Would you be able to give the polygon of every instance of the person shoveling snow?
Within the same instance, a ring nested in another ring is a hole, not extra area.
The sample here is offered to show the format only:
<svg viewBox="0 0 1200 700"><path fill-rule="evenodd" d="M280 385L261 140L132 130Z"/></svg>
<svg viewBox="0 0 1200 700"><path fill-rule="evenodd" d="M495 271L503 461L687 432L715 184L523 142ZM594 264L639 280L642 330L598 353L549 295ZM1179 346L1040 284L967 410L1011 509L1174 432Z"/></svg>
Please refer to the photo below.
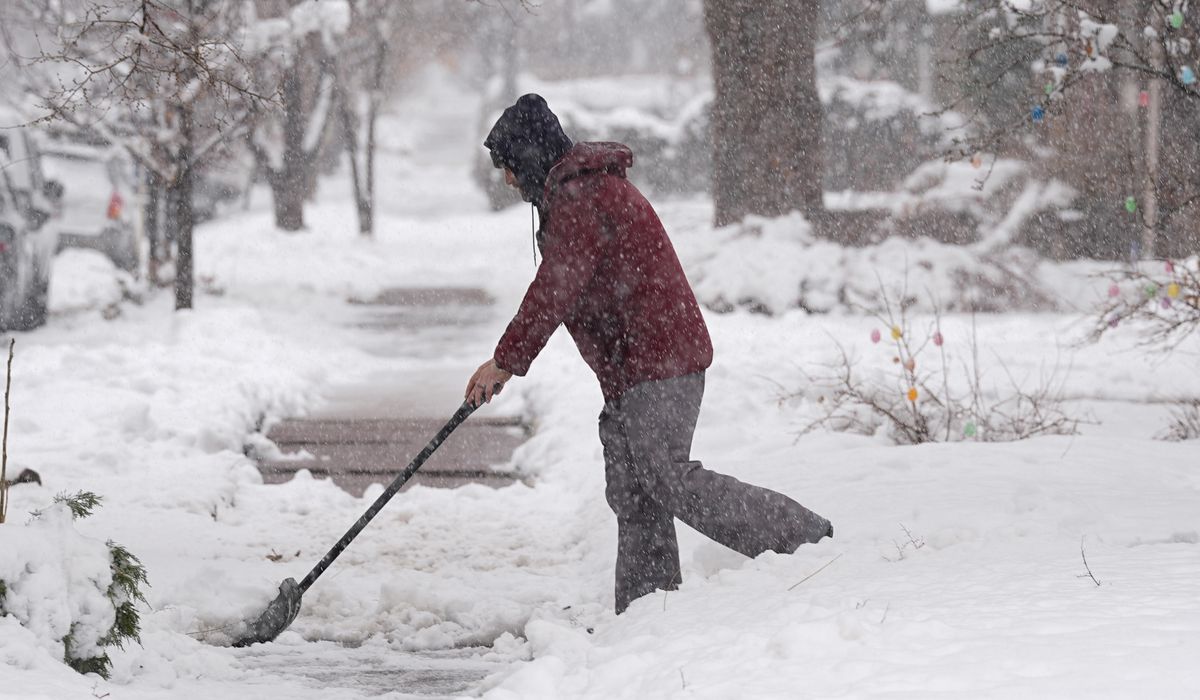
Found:
<svg viewBox="0 0 1200 700"><path fill-rule="evenodd" d="M542 96L527 93L504 111L484 142L496 167L504 169L506 182L538 210L541 225L535 236L544 258L518 310L490 358L469 379L464 398L473 405L489 402L512 376L523 376L559 325L564 323L582 356L598 378L605 401L598 425L606 466L606 497L619 522L614 607L621 614L634 599L657 590L674 590L682 580L674 521L676 517L714 540L751 558L769 550L785 554L834 534L830 522L783 495L710 470L689 455L713 348L701 311L666 232L651 205L624 174L634 160L629 147L613 142L571 142Z"/></svg>

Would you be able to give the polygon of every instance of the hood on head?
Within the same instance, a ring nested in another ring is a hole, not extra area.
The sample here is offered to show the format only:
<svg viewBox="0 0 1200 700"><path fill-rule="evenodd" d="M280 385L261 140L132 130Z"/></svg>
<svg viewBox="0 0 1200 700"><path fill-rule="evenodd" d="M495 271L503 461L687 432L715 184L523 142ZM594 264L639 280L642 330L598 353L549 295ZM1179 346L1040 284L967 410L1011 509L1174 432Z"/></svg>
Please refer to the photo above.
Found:
<svg viewBox="0 0 1200 700"><path fill-rule="evenodd" d="M625 171L633 165L633 154L628 146L615 142L583 142L573 146L553 168L549 176L549 185L553 187L582 174L600 172L625 177Z"/></svg>
<svg viewBox="0 0 1200 700"><path fill-rule="evenodd" d="M521 96L514 105L506 108L489 133L484 143L490 152L495 167L505 167L512 171L518 182L524 200L540 205L549 171L560 158L570 150L573 144L563 131L558 119L541 96L532 93Z"/></svg>

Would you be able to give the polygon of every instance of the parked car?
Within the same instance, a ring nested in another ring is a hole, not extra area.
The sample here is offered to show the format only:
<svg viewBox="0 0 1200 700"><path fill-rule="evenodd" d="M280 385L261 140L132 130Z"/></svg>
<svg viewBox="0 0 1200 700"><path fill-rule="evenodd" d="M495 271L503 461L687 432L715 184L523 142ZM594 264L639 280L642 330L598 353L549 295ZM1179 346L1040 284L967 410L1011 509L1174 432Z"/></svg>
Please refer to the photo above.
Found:
<svg viewBox="0 0 1200 700"><path fill-rule="evenodd" d="M62 184L44 177L41 167L40 152L28 129L19 128L0 131L0 172L4 173L0 187L0 330L30 330L43 324L46 319L52 257L57 247L57 220L62 194Z"/></svg>
<svg viewBox="0 0 1200 700"><path fill-rule="evenodd" d="M94 249L104 254L120 269L135 273L139 263L137 188L136 171L130 159L118 149L105 144L92 144L60 135L46 135L41 141L43 167L49 177L56 179L63 184L62 215L58 227L60 231L58 249L74 247Z"/></svg>

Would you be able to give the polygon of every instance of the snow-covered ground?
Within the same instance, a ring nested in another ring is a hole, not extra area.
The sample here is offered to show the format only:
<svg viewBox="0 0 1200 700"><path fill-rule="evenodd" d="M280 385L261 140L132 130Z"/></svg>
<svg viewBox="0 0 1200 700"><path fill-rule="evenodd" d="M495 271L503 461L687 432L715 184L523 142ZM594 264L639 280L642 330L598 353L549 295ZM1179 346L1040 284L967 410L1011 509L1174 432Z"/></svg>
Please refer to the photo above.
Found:
<svg viewBox="0 0 1200 700"><path fill-rule="evenodd" d="M332 183L307 214L309 231L290 235L273 230L265 191L249 207L199 230L197 274L205 280L194 311L174 314L169 293L157 293L106 321L100 309L120 296L110 268L83 252L59 257L50 326L17 337L9 467L38 469L45 486L17 485L0 539L59 491L94 490L106 500L80 531L124 544L146 564L151 579L141 645L114 652L112 681L76 675L12 618L0 619L0 696L15 698L355 698L387 691L400 698L415 690L403 672L417 662L494 672L478 691L490 698L1097 697L1193 697L1200 693L1200 598L1200 444L1158 442L1173 399L1200 397L1200 338L1165 356L1146 355L1125 329L1098 345L1079 345L1091 322L1084 314L1012 314L976 318L985 376L1034 380L1058 366L1071 412L1085 419L1080 434L1008 443L961 442L901 448L880 437L818 432L799 437L804 411L776 400L844 346L883 368L891 359L868 337L877 320L847 314L708 315L716 351L693 453L708 466L787 493L834 521L837 537L795 553L745 560L680 525L684 586L643 598L619 618L611 614L615 524L604 502L601 448L595 434L600 392L563 332L556 336L526 379L516 379L491 410L524 414L537 431L513 458L530 483L503 488L415 489L397 497L305 597L301 616L275 643L242 650L228 648L230 626L259 614L283 577L301 577L379 492L358 499L310 477L266 487L241 449L261 420L319 410L330 392L385 374L469 373L485 359L533 273L527 208L492 214L467 176L476 104L468 95L444 90L399 104L382 171L377 239L359 240L345 184ZM355 327L349 299L404 285L482 286L496 298L497 314L470 343L399 337L387 353L371 330ZM661 213L693 275L724 238L711 230L706 202L660 202ZM961 359L971 319L953 315L942 321L949 353ZM453 412L457 398L412 391L434 416Z"/></svg>

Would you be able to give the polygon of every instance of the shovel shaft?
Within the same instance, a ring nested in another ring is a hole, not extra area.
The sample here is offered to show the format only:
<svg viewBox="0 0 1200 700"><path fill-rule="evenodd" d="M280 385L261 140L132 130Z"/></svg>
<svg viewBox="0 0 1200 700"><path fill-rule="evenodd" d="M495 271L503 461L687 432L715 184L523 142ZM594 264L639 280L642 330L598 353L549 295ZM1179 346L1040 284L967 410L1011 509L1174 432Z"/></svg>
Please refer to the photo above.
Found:
<svg viewBox="0 0 1200 700"><path fill-rule="evenodd" d="M390 500L420 468L439 446L477 407L465 401L448 422L411 462L403 472L398 475L368 509L349 529L321 560L305 577L299 585L300 592L304 593L347 547L352 541Z"/></svg>

